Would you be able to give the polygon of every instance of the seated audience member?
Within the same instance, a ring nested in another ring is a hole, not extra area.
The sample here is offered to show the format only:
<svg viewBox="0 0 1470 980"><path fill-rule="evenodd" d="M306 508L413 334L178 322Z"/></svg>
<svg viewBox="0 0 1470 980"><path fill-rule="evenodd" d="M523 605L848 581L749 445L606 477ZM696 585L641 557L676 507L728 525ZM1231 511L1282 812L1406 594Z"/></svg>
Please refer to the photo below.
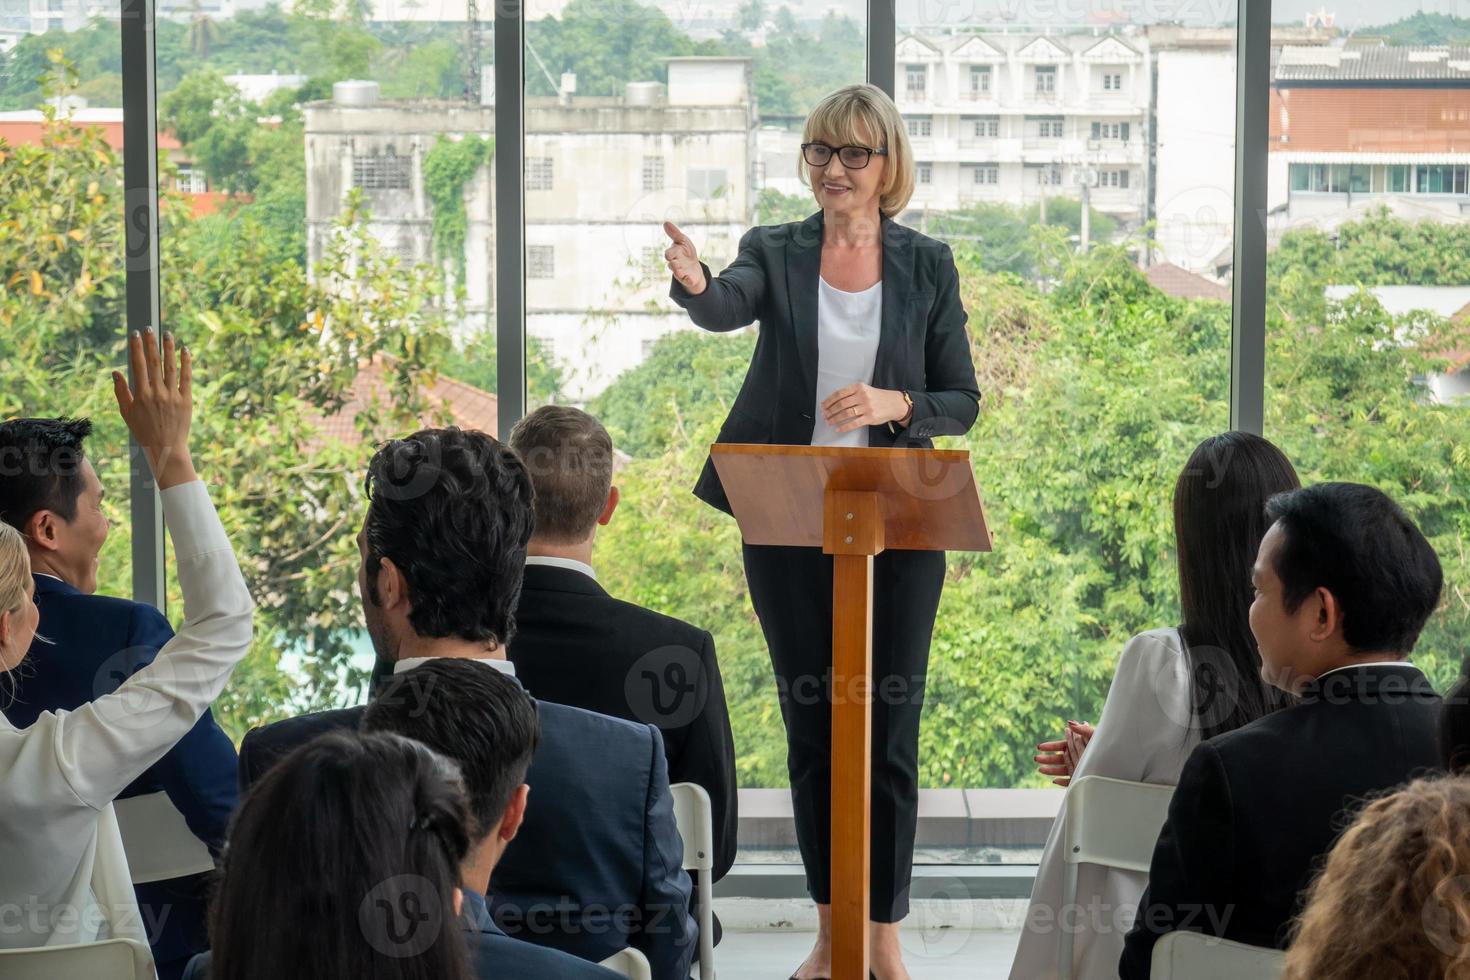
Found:
<svg viewBox="0 0 1470 980"><path fill-rule="evenodd" d="M122 681L153 661L174 634L167 619L152 605L96 594L98 556L110 529L101 507L103 487L82 445L92 428L90 420L29 418L0 422L0 519L24 534L35 582L34 599L39 615L37 632L49 642L34 643L27 656L27 669L12 676L11 696L0 702L6 717L18 728L30 727L43 711L71 711L119 687ZM237 801L234 746L206 708L197 722L168 752L121 793L119 799L164 791L197 837L218 852ZM177 979L191 956L205 948L206 875L136 885L136 897L152 939L152 950L161 980Z"/></svg>
<svg viewBox="0 0 1470 980"><path fill-rule="evenodd" d="M1368 804L1331 850L1324 868L1307 892L1306 907L1295 927L1285 969L1286 980L1470 980L1470 937L1464 929L1470 918L1470 833L1470 780L1457 777L1415 781L1396 793Z"/></svg>
<svg viewBox="0 0 1470 980"><path fill-rule="evenodd" d="M1196 930L1253 945L1285 948L1288 928L1314 870L1361 801L1439 767L1440 757L1436 728L1440 700L1422 673L1406 659L1440 596L1442 576L1439 560L1422 534L1398 506L1376 488L1346 483L1324 483L1273 497L1267 508L1273 522L1262 541L1252 578L1256 593L1250 616L1267 682L1299 697L1300 703L1203 742L1192 752L1183 769L1152 859L1149 882L1119 964L1122 980L1149 977L1153 945L1168 930Z"/></svg>
<svg viewBox="0 0 1470 980"><path fill-rule="evenodd" d="M460 917L459 870L470 848L465 795L457 767L427 747L400 736L329 732L290 754L247 795L233 824L210 919L211 951L191 961L185 980L262 980L266 978L326 980L468 980L476 976L466 949L467 928Z"/></svg>
<svg viewBox="0 0 1470 980"><path fill-rule="evenodd" d="M1439 734L1443 768L1448 772L1458 775L1470 775L1470 658L1462 666L1461 677L1446 695L1441 710L1439 724Z"/></svg>
<svg viewBox="0 0 1470 980"><path fill-rule="evenodd" d="M1097 728L1074 770L1063 763L1064 743L1042 743L1042 771L1066 779L1091 775L1167 785L1177 783L1184 760L1199 741L1236 728L1281 707L1287 697L1260 680L1260 655L1249 627L1250 572L1267 525L1265 506L1271 495L1300 486L1290 462L1272 443L1246 432L1229 432L1206 439L1194 450L1175 484L1173 508L1183 625L1141 632L1124 646ZM1079 866L1076 915L1064 909L1063 818L1053 824L1035 879L1031 902L1010 974L1014 980L1033 980L1058 976L1059 923L1076 923L1072 976L1097 977L1115 974L1125 935L1147 881L1145 874L1091 865Z"/></svg>
<svg viewBox="0 0 1470 980"><path fill-rule="evenodd" d="M537 698L658 726L663 736L671 783L690 782L702 786L711 797L715 835L714 880L722 878L734 863L737 839L737 798L733 740L722 679L711 634L682 621L610 596L599 582L591 564L596 533L611 520L620 498L613 484L613 443L603 426L593 416L572 407L545 406L529 414L516 424L509 441L527 467L534 487L535 530L530 541L523 588L516 611L517 634L508 654L522 683Z"/></svg>
<svg viewBox="0 0 1470 980"><path fill-rule="evenodd" d="M85 696L69 709L35 712L23 729L9 718L0 718L0 907L21 911L0 928L0 949L80 943L114 936L148 942L151 923L140 915L112 803L193 730L250 646L253 606L230 545L190 456L188 438L192 409L192 366L187 351L175 364L173 339L166 338L161 356L152 333L129 338L133 388L115 371L114 384L121 415L145 455L161 495L164 514L174 545L184 604L184 624L137 673L108 683L116 689L99 697ZM19 531L0 523L0 673L0 699L28 666L27 652L44 648L27 545ZM88 624L55 621L56 633L76 638ZM104 612L96 624L101 631L119 628ZM48 657L45 670L71 669ZM63 517L43 518L54 534Z"/></svg>
<svg viewBox="0 0 1470 980"><path fill-rule="evenodd" d="M481 890L490 881L494 867L519 830L528 806L525 779L539 735L536 703L511 677L481 663L441 657L402 674L366 708L361 730L368 733L393 733L422 743L458 765L466 790L470 847L462 863L463 911L472 960L480 977L586 978L590 980L615 976L611 972L566 953L508 937L495 925Z"/></svg>
<svg viewBox="0 0 1470 980"><path fill-rule="evenodd" d="M541 740L526 778L534 804L487 887L496 921L508 933L597 962L630 944L648 956L658 980L686 979L696 947L696 928L689 914L690 878L682 868L683 847L675 822L659 729L545 701L539 704ZM439 657L470 659L515 676L506 656L533 518L531 481L511 449L482 433L449 428L422 431L382 446L371 461L367 482L368 507L358 541L361 558L358 579L366 626L379 660L397 674ZM326 730L357 727L365 709L360 706L290 719L247 733L240 750L241 783L247 788L290 749Z"/></svg>

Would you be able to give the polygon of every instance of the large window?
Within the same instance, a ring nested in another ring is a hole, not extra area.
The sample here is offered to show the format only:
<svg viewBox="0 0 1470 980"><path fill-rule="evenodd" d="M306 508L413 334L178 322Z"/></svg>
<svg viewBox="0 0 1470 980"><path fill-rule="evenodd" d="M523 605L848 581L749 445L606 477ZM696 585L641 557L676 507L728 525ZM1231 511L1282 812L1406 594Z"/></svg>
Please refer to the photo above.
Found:
<svg viewBox="0 0 1470 980"><path fill-rule="evenodd" d="M201 400L195 432L208 468L227 473L215 493L258 604L256 653L237 672L215 713L235 735L264 719L359 699L373 658L355 589L357 555L353 537L362 517L361 480L377 442L427 424L450 422L495 432L497 426L492 175L495 164L493 91L490 86L491 25L431 19L427 11L374 4L338 8L329 3L180 13L158 21L157 102L165 195L160 239L162 304L167 323L192 343L210 397ZM187 190L171 179L174 166L188 166ZM551 167L533 174L551 187Z"/></svg>
<svg viewBox="0 0 1470 980"><path fill-rule="evenodd" d="M133 588L129 444L111 392L110 370L125 366L120 353L125 330L124 282L127 267L123 159L124 144L117 7L90 22L70 7L64 16L34 4L0 14L0 25L13 45L0 59L0 234L0 417L88 417L95 425L85 450L104 488L103 509L111 528L99 558L98 589L105 594L129 597Z"/></svg>
<svg viewBox="0 0 1470 980"><path fill-rule="evenodd" d="M998 132L1022 137L957 145L956 165L935 159L931 183L899 220L949 244L957 264L983 398L978 422L968 436L946 444L970 449L996 541L993 553L949 555L949 573L932 644L920 758L922 786L974 789L1048 786L1035 770L1033 743L1060 732L1067 719L1096 720L1123 645L1135 633L1179 623L1170 501L1175 480L1197 442L1229 427L1230 288L1210 264L1228 243L1233 184L1234 85L1233 4L1213 22L1182 28L1165 22L1198 17L1197 9L1181 3L1155 13L1161 22L1031 32L972 30L967 41L947 37L951 24L898 23L898 46L933 42L956 58L994 49ZM964 861L1034 862L1036 848L972 839ZM920 860L953 861L956 853L922 837ZM972 817L992 805L982 792L965 796ZM933 104L961 106L960 94L935 88ZM969 77L939 66L935 79ZM1043 115L1034 110L1039 98L1056 98Z"/></svg>
<svg viewBox="0 0 1470 980"><path fill-rule="evenodd" d="M1470 487L1462 448L1470 442L1470 337L1465 328L1470 279L1459 257L1470 247L1470 224L1466 223L1470 90L1451 67L1458 40L1434 26L1427 34L1411 34L1396 7L1381 3L1338 24L1346 30L1385 38L1385 44L1343 48L1291 39L1279 45L1272 63L1268 184L1265 432L1292 458L1304 481L1343 480L1375 484L1404 505L1434 546L1445 571L1444 602L1419 638L1413 657L1441 691L1454 679L1463 658L1469 617L1461 597L1470 589Z"/></svg>

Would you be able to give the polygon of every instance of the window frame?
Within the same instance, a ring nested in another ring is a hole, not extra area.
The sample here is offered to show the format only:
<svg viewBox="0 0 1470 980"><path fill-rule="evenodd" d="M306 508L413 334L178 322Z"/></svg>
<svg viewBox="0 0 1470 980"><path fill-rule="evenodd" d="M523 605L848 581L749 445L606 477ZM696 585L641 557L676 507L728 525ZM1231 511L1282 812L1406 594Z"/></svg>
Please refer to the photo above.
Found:
<svg viewBox="0 0 1470 980"><path fill-rule="evenodd" d="M1266 211L1272 0L1239 0L1236 24L1235 177L1234 196L1230 411L1232 428L1260 433L1264 425L1266 226L1256 217ZM497 95L495 117L496 159L495 284L498 362L499 433L503 439L525 410L525 174L524 7L519 4L500 4L493 13L493 74ZM155 0L121 0L120 14L125 193L129 206L126 246L125 330L132 331L161 322L160 308L155 31ZM164 608L163 520L157 491L144 465L132 466L130 497L134 599ZM894 3L869 3L866 28L867 80L892 96L896 94L897 14ZM1033 81L1032 96L1056 97L1059 65L1036 65L1050 81L1044 88ZM924 97L928 97L928 66L924 66ZM1409 171L1406 178L1413 187L1418 175Z"/></svg>

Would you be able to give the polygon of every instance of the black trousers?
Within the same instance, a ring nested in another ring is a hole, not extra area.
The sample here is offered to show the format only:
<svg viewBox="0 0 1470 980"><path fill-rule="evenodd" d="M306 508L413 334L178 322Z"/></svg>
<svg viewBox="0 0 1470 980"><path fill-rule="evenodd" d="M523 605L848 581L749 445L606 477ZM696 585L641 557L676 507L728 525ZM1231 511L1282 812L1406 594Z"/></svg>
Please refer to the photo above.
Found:
<svg viewBox="0 0 1470 980"><path fill-rule="evenodd" d="M874 558L870 916L876 922L896 922L907 916L917 816L918 742L930 640L944 580L945 560L943 552L887 551ZM744 545L743 558L751 598L772 658L788 742L788 766L798 840L810 894L818 904L830 904L831 828L831 753L832 557L815 548Z"/></svg>

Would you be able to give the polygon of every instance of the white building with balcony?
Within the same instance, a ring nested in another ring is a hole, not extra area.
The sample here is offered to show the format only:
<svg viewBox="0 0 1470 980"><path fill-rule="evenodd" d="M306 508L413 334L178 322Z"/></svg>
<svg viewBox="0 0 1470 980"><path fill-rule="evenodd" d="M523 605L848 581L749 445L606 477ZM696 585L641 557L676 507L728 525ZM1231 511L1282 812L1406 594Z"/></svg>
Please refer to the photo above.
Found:
<svg viewBox="0 0 1470 980"><path fill-rule="evenodd" d="M917 164L917 184L911 209L952 210L977 202L1034 203L1045 197L1079 197L1081 184L1088 181L1092 208L1115 217L1126 229L1144 221L1148 192L1148 119L1151 82L1147 41L1143 33L1053 34L972 33L941 36L906 35L897 41L896 100L905 117Z"/></svg>

